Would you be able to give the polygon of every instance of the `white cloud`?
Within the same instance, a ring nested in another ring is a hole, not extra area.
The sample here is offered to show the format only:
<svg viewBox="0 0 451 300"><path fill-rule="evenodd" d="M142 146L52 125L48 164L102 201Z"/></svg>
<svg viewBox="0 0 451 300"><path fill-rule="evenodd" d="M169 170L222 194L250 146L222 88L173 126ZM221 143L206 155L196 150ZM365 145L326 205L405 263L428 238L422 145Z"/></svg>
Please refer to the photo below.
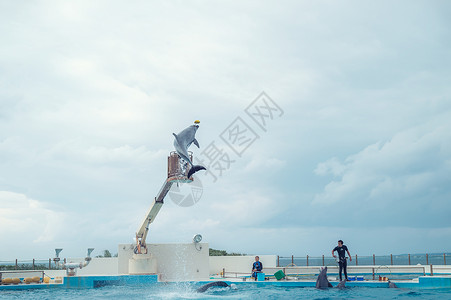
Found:
<svg viewBox="0 0 451 300"><path fill-rule="evenodd" d="M287 250L294 234L306 235L311 246L323 243L320 237L332 238L336 230L336 214L346 216L346 222L368 227L381 223L397 226L447 226L450 160L449 111L450 80L449 21L446 4L405 3L396 6L381 4L286 1L284 5L258 1L240 2L179 3L138 1L131 5L108 1L44 2L29 5L4 0L0 5L0 34L2 38L0 63L0 190L15 191L24 207L33 211L29 198L45 200L47 204L38 201L39 220L51 224L59 222L60 214L52 207L62 207L65 222L76 225L65 227L68 233L52 240L68 249L88 246L113 248L118 242L129 241L165 177L167 155L172 149L172 133L183 129L195 119L200 119L203 125L197 136L202 148L195 149L195 157L213 140L219 141L219 133L263 90L283 108L285 114L265 133L258 131L261 139L215 183L205 181L204 198L191 209L177 207L168 200L152 228L152 240L189 241L194 233L201 230L216 243L227 240L227 247L252 247L252 236L280 235L276 242ZM40 227L50 232L26 237L28 242L54 236L53 225ZM1 240L13 244L18 240L1 230ZM36 228L32 213L22 224ZM326 219L329 225L310 232L309 226L323 226Z"/></svg>
<svg viewBox="0 0 451 300"><path fill-rule="evenodd" d="M80 141L74 140L65 140L60 142L44 153L42 156L49 160L63 160L75 162L80 162L93 165L100 164L115 164L117 163L130 165L140 165L149 163L156 158L163 159L166 155L166 150L164 153L162 150L152 151L144 146L133 147L129 145L121 145L117 147L93 146L88 144L84 144Z"/></svg>
<svg viewBox="0 0 451 300"><path fill-rule="evenodd" d="M15 245L20 245L22 241L33 241L33 243L43 243L53 241L59 237L57 236L64 232L64 225L65 213L50 208L48 204L29 198L25 195L7 191L0 191L0 224L0 235L7 236L9 240L8 244L12 245L11 240L14 240L17 244Z"/></svg>
<svg viewBox="0 0 451 300"><path fill-rule="evenodd" d="M343 174L345 171L345 165L341 163L338 159L334 157L326 161L327 162L319 163L318 165L314 171L316 175L324 175L331 174L335 176L339 176Z"/></svg>
<svg viewBox="0 0 451 300"><path fill-rule="evenodd" d="M451 193L446 183L450 180L450 168L448 163L451 156L451 126L446 121L450 115L446 114L429 122L398 133L391 140L370 145L358 153L348 156L342 163L334 159L319 164L315 171L319 175L333 175L334 179L327 184L322 192L316 195L313 204L318 206L331 205L344 208L359 207L364 221L363 215L384 213L383 222L388 225L404 220L409 219L408 223L412 224L412 219L417 219L416 223L420 226L431 224L437 224L446 225L446 214L451 213L451 206L446 200ZM426 212L437 214L433 218L423 218ZM397 218L392 220L386 216Z"/></svg>
<svg viewBox="0 0 451 300"><path fill-rule="evenodd" d="M277 170L281 170L285 165L286 167L286 161L284 161L280 159L272 157L266 157L258 154L251 157L249 162L245 165L244 170L244 171L249 172L256 172L254 171L263 172L277 172Z"/></svg>
<svg viewBox="0 0 451 300"><path fill-rule="evenodd" d="M257 226L262 223L265 223L269 218L278 214L279 212L278 208L274 206L274 199L269 195L263 195L254 190L248 191L243 190L240 192L227 192L223 201L216 201L211 204L211 208L218 213L218 217L220 217L223 224L228 224L227 227L232 228L240 227Z"/></svg>

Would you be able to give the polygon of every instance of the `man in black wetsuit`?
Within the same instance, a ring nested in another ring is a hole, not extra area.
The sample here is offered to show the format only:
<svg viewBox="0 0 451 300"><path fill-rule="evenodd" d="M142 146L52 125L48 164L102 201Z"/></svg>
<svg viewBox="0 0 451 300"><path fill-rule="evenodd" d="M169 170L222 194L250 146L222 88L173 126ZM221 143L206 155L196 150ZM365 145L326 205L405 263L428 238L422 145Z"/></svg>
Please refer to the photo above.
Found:
<svg viewBox="0 0 451 300"><path fill-rule="evenodd" d="M253 263L252 272L252 277L256 279L254 280L257 280L257 273L261 272L263 267L261 262L259 260L259 256L256 256L255 258L255 262Z"/></svg>
<svg viewBox="0 0 451 300"><path fill-rule="evenodd" d="M339 239L338 244L339 245L332 250L332 255L335 259L337 256L333 252L337 251L339 259L338 264L339 262L339 273L340 281L342 281L342 271L344 271L345 279L347 282L348 280L347 274L347 270L346 251L348 255L351 262L352 258L347 246L343 245L343 241Z"/></svg>

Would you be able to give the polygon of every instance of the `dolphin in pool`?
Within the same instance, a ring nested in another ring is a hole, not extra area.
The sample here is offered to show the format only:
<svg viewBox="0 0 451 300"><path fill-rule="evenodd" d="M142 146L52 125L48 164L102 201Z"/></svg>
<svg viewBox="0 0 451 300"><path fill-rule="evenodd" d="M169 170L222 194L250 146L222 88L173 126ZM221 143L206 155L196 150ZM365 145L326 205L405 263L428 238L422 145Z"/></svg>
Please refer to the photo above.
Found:
<svg viewBox="0 0 451 300"><path fill-rule="evenodd" d="M321 289L326 288L333 287L331 283L328 281L327 276L327 267L326 267L321 270L316 282L316 288ZM345 282L347 281L340 281L336 287L340 289L345 288Z"/></svg>
<svg viewBox="0 0 451 300"><path fill-rule="evenodd" d="M196 121L195 124L188 127L182 131L177 134L173 133L174 137L175 137L174 144L175 149L179 156L191 166L191 167L188 173L188 179L196 172L200 170L206 170L206 168L200 165L193 165L189 157L188 153L188 149L193 142L199 149L199 144L195 137L195 135L198 129L199 125L196 125L200 122Z"/></svg>
<svg viewBox="0 0 451 300"><path fill-rule="evenodd" d="M207 284L206 284L201 287L197 289L197 292L202 293L209 289L209 288L214 287L226 287L230 286L225 282L221 281L214 281L216 282L211 282Z"/></svg>
<svg viewBox="0 0 451 300"><path fill-rule="evenodd" d="M390 281L388 281L389 287L390 288L398 288L395 283L394 283Z"/></svg>
<svg viewBox="0 0 451 300"><path fill-rule="evenodd" d="M319 274L316 283L316 288L320 289L325 288L333 287L331 283L328 281L327 276L327 267L326 267L322 269Z"/></svg>
<svg viewBox="0 0 451 300"><path fill-rule="evenodd" d="M345 284L346 281L344 279L342 282L341 280L335 288L337 288L341 289L346 287Z"/></svg>

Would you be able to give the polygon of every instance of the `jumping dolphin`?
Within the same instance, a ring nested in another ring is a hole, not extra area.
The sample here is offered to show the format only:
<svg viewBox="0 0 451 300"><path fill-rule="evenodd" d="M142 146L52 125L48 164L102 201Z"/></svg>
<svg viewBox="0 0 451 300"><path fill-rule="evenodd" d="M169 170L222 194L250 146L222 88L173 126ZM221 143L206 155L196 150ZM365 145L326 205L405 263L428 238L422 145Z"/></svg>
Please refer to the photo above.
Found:
<svg viewBox="0 0 451 300"><path fill-rule="evenodd" d="M327 276L327 267L326 267L321 270L316 282L316 288L321 289L326 288L333 287L331 283L328 281ZM345 281L340 281L336 287L340 289L345 288Z"/></svg>
<svg viewBox="0 0 451 300"><path fill-rule="evenodd" d="M188 149L193 142L199 149L199 144L195 137L196 132L199 126L199 121L196 121L195 124L190 126L177 134L173 133L175 137L174 144L175 149L179 156L191 166L191 167L188 173L188 179L196 172L200 170L206 170L206 168L200 165L193 165L189 157L188 153Z"/></svg>
<svg viewBox="0 0 451 300"><path fill-rule="evenodd" d="M214 287L226 287L230 286L225 282L221 281L214 281L216 282L211 282L207 284L206 284L201 287L197 289L197 292L202 293L209 289L209 288Z"/></svg>
<svg viewBox="0 0 451 300"><path fill-rule="evenodd" d="M316 283L316 288L320 289L324 288L333 287L332 284L328 281L327 276L327 266L321 270L318 276Z"/></svg>

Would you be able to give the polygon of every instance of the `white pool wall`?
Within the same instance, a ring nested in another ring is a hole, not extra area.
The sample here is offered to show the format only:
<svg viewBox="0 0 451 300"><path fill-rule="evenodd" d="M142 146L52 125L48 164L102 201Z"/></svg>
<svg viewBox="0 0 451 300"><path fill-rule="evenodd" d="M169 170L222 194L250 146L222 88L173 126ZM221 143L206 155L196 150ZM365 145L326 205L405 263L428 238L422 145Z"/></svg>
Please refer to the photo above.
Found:
<svg viewBox="0 0 451 300"><path fill-rule="evenodd" d="M191 243L169 243L167 244L148 244L149 251L157 262L157 272L160 276L160 281L167 281L200 280L209 278L209 247L208 243L201 243L197 244ZM133 256L133 251L134 245L128 244L122 244L118 246L118 274L129 274L129 261Z"/></svg>
<svg viewBox="0 0 451 300"><path fill-rule="evenodd" d="M219 274L224 268L226 272L251 273L252 266L255 261L255 255L251 256L210 256L209 259L210 270L210 274ZM262 263L264 268L275 268L277 264L277 255L259 255L259 258Z"/></svg>

